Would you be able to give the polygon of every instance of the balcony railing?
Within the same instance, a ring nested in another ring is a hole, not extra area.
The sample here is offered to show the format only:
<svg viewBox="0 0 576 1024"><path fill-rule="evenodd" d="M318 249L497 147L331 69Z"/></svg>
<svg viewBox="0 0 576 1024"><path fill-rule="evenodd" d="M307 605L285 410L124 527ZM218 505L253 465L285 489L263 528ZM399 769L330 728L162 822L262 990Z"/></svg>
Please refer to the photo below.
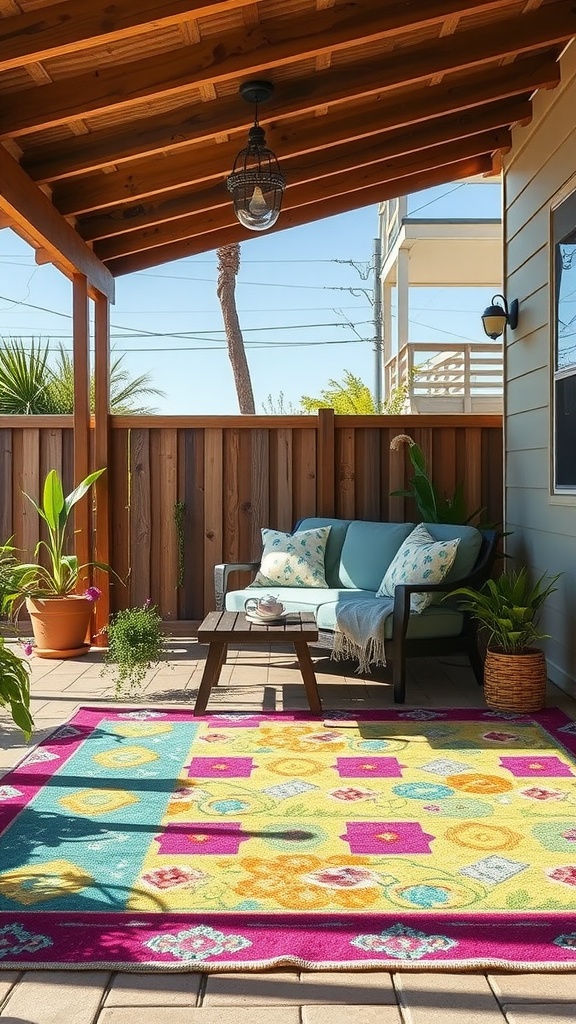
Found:
<svg viewBox="0 0 576 1024"><path fill-rule="evenodd" d="M503 377L503 353L501 344L463 342L447 343L414 342L406 345L385 364L385 393L387 397L402 384L408 384L408 412L498 413L502 411Z"/></svg>

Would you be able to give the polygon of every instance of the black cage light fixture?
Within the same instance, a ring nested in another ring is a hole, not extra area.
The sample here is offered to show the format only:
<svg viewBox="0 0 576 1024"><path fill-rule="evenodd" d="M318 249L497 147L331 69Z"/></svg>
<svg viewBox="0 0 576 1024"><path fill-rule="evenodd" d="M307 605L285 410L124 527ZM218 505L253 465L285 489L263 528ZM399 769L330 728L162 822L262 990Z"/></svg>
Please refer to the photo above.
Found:
<svg viewBox="0 0 576 1024"><path fill-rule="evenodd" d="M513 330L517 329L518 323L518 311L519 305L517 299L513 300L509 306L505 297L501 294L497 294L492 297L491 304L484 311L482 315L482 321L484 330L487 336L494 340L500 337L503 333L506 326ZM501 299L501 304L496 301Z"/></svg>
<svg viewBox="0 0 576 1024"><path fill-rule="evenodd" d="M263 231L274 225L279 217L285 185L285 181L274 153L266 146L265 133L258 120L258 105L271 97L273 90L272 82L258 80L245 82L240 87L240 94L244 100L255 105L254 125L249 129L248 144L237 154L232 172L227 179L227 187L233 197L234 211L239 222L245 227L253 231Z"/></svg>

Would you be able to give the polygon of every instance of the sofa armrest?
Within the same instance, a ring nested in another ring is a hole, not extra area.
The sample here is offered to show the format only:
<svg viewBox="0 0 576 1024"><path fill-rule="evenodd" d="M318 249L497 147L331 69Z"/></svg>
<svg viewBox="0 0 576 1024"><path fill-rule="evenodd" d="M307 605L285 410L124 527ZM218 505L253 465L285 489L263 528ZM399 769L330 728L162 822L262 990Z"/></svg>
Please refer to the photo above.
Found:
<svg viewBox="0 0 576 1024"><path fill-rule="evenodd" d="M228 586L228 578L233 572L240 571L250 571L254 572L259 568L260 562L255 560L255 562L233 563L224 563L215 565L214 570L214 583L216 610L220 611L224 610L224 601Z"/></svg>

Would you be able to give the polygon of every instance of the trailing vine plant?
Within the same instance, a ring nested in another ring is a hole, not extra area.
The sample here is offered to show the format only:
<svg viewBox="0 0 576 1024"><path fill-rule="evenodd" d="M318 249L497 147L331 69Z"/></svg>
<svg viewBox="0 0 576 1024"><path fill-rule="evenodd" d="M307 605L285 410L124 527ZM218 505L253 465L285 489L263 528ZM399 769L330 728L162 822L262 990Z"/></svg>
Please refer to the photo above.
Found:
<svg viewBox="0 0 576 1024"><path fill-rule="evenodd" d="M108 637L108 646L103 673L113 672L115 676L115 694L116 698L137 696L149 669L159 664L162 655L164 639L162 628L162 621L156 607L148 601L142 606L122 610L112 617L107 629Z"/></svg>
<svg viewBox="0 0 576 1024"><path fill-rule="evenodd" d="M185 568L184 555L184 519L186 507L184 502L178 501L174 504L174 519L177 535L178 569L177 584L178 588L184 586L184 572Z"/></svg>

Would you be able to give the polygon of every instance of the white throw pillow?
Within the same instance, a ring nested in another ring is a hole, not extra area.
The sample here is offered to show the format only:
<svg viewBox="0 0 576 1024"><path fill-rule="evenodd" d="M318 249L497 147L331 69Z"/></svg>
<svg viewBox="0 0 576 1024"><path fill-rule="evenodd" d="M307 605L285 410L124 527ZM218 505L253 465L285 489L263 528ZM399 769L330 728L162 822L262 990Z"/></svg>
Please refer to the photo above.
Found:
<svg viewBox="0 0 576 1024"><path fill-rule="evenodd" d="M393 597L396 584L438 583L444 579L454 562L460 540L436 541L421 523L412 532L403 543L389 566L377 592L376 597ZM433 595L428 593L411 594L411 611L419 615L431 603Z"/></svg>
<svg viewBox="0 0 576 1024"><path fill-rule="evenodd" d="M251 587L266 587L270 586L328 588L325 573L325 550L331 527L329 526L289 534L267 528L262 529L263 551L260 568Z"/></svg>

